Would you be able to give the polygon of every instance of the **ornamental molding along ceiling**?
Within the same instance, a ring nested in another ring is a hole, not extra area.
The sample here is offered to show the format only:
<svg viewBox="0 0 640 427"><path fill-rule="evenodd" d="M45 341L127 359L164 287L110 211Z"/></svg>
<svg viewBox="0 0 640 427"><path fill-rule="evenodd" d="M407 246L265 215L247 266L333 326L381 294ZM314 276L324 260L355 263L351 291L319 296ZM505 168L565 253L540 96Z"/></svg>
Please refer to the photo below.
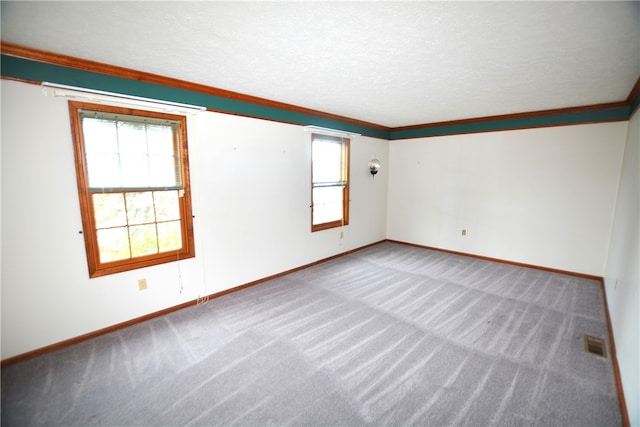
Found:
<svg viewBox="0 0 640 427"><path fill-rule="evenodd" d="M640 2L294 2L2 2L2 76L30 82L47 81L102 90L122 89L138 96L156 94L159 99L204 105L211 110L305 125L311 124L392 139L627 119L637 106L640 69Z"/></svg>

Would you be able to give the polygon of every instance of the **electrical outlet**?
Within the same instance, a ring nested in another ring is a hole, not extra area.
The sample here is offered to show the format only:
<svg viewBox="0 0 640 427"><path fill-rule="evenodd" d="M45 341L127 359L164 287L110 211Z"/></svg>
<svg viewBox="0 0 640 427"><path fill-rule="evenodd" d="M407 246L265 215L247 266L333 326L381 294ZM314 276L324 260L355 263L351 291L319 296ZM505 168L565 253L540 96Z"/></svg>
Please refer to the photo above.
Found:
<svg viewBox="0 0 640 427"><path fill-rule="evenodd" d="M144 278L138 280L138 286L140 291L148 289L147 288L147 282L146 278Z"/></svg>
<svg viewBox="0 0 640 427"><path fill-rule="evenodd" d="M467 231L466 229L462 229L461 235L464 236L466 236Z"/></svg>
<svg viewBox="0 0 640 427"><path fill-rule="evenodd" d="M344 233L342 230L340 233L340 239L342 240L344 237Z"/></svg>
<svg viewBox="0 0 640 427"><path fill-rule="evenodd" d="M615 285L616 290L619 286L619 278L616 278Z"/></svg>

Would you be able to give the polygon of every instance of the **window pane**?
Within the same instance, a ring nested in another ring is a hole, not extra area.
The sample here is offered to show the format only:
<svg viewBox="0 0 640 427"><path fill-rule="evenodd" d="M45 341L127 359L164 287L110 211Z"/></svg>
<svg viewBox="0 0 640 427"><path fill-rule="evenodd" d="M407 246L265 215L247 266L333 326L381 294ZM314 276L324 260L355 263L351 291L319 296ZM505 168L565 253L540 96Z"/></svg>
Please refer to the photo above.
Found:
<svg viewBox="0 0 640 427"><path fill-rule="evenodd" d="M342 181L342 144L338 142L334 142L321 140L314 140L312 151L313 161L312 170L313 182L337 182Z"/></svg>
<svg viewBox="0 0 640 427"><path fill-rule="evenodd" d="M180 179L175 175L179 172L175 164L175 158L168 156L158 156L154 157L149 157L149 185L153 187L174 187L179 184Z"/></svg>
<svg viewBox="0 0 640 427"><path fill-rule="evenodd" d="M170 190L168 191L155 191L154 194L156 217L157 221L180 220L180 211L178 194L178 190Z"/></svg>
<svg viewBox="0 0 640 427"><path fill-rule="evenodd" d="M91 118L84 118L82 123L83 127L85 150L86 154L109 154L114 155L118 153L118 141L116 129L116 124L114 121Z"/></svg>
<svg viewBox="0 0 640 427"><path fill-rule="evenodd" d="M120 186L120 171L118 152L118 140L116 122L110 120L106 120L87 117L83 119L83 131L88 172L89 186L93 188Z"/></svg>
<svg viewBox="0 0 640 427"><path fill-rule="evenodd" d="M121 156L120 160L122 179L122 186L126 188L134 188L149 187L150 184L149 179L149 164L147 155L139 156L132 156Z"/></svg>
<svg viewBox="0 0 640 427"><path fill-rule="evenodd" d="M128 156L141 156L139 155L146 156L147 150L146 130L144 123L134 123L119 121L117 122L118 128L118 133L119 151L121 155Z"/></svg>
<svg viewBox="0 0 640 427"><path fill-rule="evenodd" d="M132 193L126 193L126 203L128 223L131 225L140 224L146 224L155 222L155 216L152 192L136 192Z"/></svg>
<svg viewBox="0 0 640 427"><path fill-rule="evenodd" d="M182 248L180 221L170 221L172 222L157 223L159 250L160 252L164 252L173 250L177 250Z"/></svg>
<svg viewBox="0 0 640 427"><path fill-rule="evenodd" d="M147 125L147 130L148 151L150 156L174 156L174 129L169 126Z"/></svg>
<svg viewBox="0 0 640 427"><path fill-rule="evenodd" d="M177 150L177 127L176 123L158 124L149 124L133 118L131 122L120 118L111 120L103 118L84 117L83 121L85 137L85 154L87 161L89 184L90 188L136 188L175 187L181 185L179 161Z"/></svg>
<svg viewBox="0 0 640 427"><path fill-rule="evenodd" d="M156 230L156 224L147 224L145 225L130 226L129 230L129 234L131 246L131 253L132 257L154 254L158 252L158 246Z"/></svg>
<svg viewBox="0 0 640 427"><path fill-rule="evenodd" d="M99 251L100 262L104 263L114 261L126 259L130 258L129 243L128 235L126 227L114 228L97 230L97 236Z"/></svg>
<svg viewBox="0 0 640 427"><path fill-rule="evenodd" d="M112 188L121 186L121 180L119 160L119 156L115 155L101 154L87 154L86 156L88 172L89 187L94 189L103 188Z"/></svg>
<svg viewBox="0 0 640 427"><path fill-rule="evenodd" d="M321 187L313 189L313 223L314 225L341 220L343 215L343 191L342 187Z"/></svg>
<svg viewBox="0 0 640 427"><path fill-rule="evenodd" d="M98 229L122 226L126 226L127 222L124 195L121 193L103 193L99 194L93 194L92 198L93 200L94 212L96 227Z"/></svg>

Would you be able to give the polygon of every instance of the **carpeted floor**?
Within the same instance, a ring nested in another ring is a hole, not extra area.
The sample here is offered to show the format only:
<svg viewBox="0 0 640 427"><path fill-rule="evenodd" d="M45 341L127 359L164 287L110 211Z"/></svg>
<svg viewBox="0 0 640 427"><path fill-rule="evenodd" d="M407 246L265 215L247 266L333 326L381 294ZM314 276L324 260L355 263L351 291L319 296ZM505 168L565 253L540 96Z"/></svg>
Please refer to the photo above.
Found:
<svg viewBox="0 0 640 427"><path fill-rule="evenodd" d="M621 420L611 360L584 352L583 334L608 339L599 282L385 242L337 259L214 300L52 353L2 369L2 426L50 425L157 425L180 426L194 425L389 426L620 426Z"/></svg>

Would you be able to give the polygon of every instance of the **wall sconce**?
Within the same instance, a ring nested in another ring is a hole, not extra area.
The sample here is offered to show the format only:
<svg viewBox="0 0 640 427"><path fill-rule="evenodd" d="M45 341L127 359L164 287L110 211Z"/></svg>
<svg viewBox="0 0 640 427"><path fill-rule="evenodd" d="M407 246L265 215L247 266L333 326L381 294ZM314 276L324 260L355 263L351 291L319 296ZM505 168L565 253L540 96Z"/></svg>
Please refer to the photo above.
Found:
<svg viewBox="0 0 640 427"><path fill-rule="evenodd" d="M373 178L377 174L381 166L380 163L381 162L377 159L371 159L368 165L369 169L369 170Z"/></svg>

